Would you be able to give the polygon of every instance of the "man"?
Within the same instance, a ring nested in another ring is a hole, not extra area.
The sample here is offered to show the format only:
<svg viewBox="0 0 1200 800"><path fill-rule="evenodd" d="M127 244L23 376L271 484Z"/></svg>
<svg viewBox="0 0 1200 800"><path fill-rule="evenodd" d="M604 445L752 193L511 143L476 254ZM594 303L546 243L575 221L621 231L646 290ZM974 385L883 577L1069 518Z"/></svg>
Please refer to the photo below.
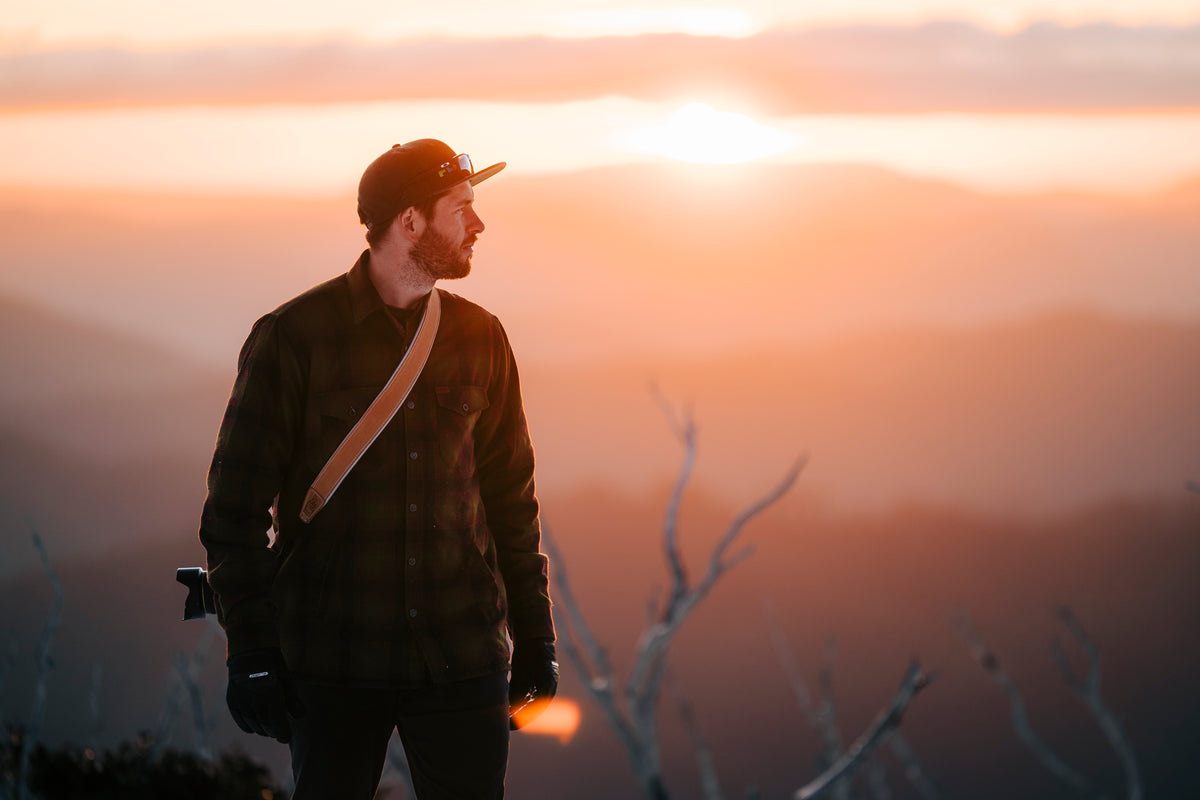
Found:
<svg viewBox="0 0 1200 800"><path fill-rule="evenodd" d="M466 277L483 223L474 207L474 185L500 171L503 161L476 173L468 159L438 140L424 139L391 148L368 166L359 184L358 210L370 246L347 273L315 287L258 320L241 351L236 382L219 432L199 534L228 643L228 706L240 728L290 743L296 800L371 798L378 786L392 729L398 730L420 800L500 798L503 793L512 705L549 700L558 688L546 561L541 553L533 458L513 355L500 321L475 304L435 287L437 280ZM302 504L314 478L395 370L413 339L433 292L438 292L441 318L428 360L403 404L309 523L301 520Z"/></svg>

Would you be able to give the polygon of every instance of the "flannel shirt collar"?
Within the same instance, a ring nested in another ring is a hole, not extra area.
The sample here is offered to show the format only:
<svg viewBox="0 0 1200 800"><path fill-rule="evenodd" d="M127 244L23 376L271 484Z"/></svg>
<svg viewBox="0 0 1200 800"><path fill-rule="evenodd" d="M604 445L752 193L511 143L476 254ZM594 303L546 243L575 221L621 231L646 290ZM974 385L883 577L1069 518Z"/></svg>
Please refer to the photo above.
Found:
<svg viewBox="0 0 1200 800"><path fill-rule="evenodd" d="M356 325L360 324L372 314L381 310L386 313L388 309L371 280L369 274L369 263L370 251L365 249L347 275L353 320ZM419 300L410 310L423 313L428 300L428 294Z"/></svg>
<svg viewBox="0 0 1200 800"><path fill-rule="evenodd" d="M353 319L355 324L360 324L373 313L386 308L382 299L371 281L369 274L369 250L364 250L347 275Z"/></svg>

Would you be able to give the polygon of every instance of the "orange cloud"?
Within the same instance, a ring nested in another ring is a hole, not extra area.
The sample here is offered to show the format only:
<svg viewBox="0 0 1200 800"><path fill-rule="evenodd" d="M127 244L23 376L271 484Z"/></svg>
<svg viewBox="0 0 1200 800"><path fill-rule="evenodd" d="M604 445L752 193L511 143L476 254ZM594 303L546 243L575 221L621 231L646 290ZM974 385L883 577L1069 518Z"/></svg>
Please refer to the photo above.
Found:
<svg viewBox="0 0 1200 800"><path fill-rule="evenodd" d="M534 38L481 41L441 40L380 45L348 42L234 45L154 53L108 48L11 53L0 57L0 108L100 107L184 104L302 103L441 98L526 102L555 102L619 95L656 101L698 91L735 92L776 113L1036 109L1069 110L1200 107L1200 28L1037 25L1008 35L962 23L940 23L914 27L867 26L768 32L740 39L669 34L566 40Z"/></svg>

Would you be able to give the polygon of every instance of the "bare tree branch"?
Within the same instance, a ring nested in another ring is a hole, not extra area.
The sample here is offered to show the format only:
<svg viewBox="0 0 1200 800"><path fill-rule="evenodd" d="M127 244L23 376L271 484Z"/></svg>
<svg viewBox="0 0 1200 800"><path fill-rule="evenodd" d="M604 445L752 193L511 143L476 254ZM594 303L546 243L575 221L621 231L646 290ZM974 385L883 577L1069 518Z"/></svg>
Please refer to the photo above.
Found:
<svg viewBox="0 0 1200 800"><path fill-rule="evenodd" d="M865 765L863 769L867 784L876 800L892 800L893 795L888 781L885 767L880 762L872 762Z"/></svg>
<svg viewBox="0 0 1200 800"><path fill-rule="evenodd" d="M185 697L190 708L193 727L193 745L196 752L201 758L211 760L213 754L208 743L208 735L214 715L207 714L204 709L203 692L199 679L206 663L208 654L215 640L225 635L214 617L210 615L191 655L180 652L175 653L172 660L172 668L168 675L168 689L163 711L160 717L157 731L151 743L151 754L156 754L168 746L173 736Z"/></svg>
<svg viewBox="0 0 1200 800"><path fill-rule="evenodd" d="M770 635L780 662L783 666L799 708L810 726L820 734L821 728L821 721L813 702L811 693L793 654L785 633L772 604L764 596L763 600L764 614L767 618Z"/></svg>
<svg viewBox="0 0 1200 800"><path fill-rule="evenodd" d="M89 710L92 718L92 729L91 734L93 750L97 750L104 725L101 698L103 670L101 661L94 661L88 693Z"/></svg>
<svg viewBox="0 0 1200 800"><path fill-rule="evenodd" d="M605 651L597 642L589 627L573 592L566 563L558 548L550 527L543 520L542 543L553 565L552 572L555 581L557 601L552 609L557 630L561 631L558 644L581 678L585 689L601 709L625 749L640 783L645 786L648 773L653 767L646 763L645 751L633 725L619 706L614 690L615 676ZM581 640L583 652L576 646L575 637Z"/></svg>
<svg viewBox="0 0 1200 800"><path fill-rule="evenodd" d="M820 702L817 708L818 728L822 738L822 750L820 764L822 771L826 770L838 761L843 755L842 735L837 720L837 708L833 690L833 670L837 652L836 638L831 636L826 641L818 674L818 683L820 695ZM846 777L838 780L829 790L835 800L848 800L850 795L849 774Z"/></svg>
<svg viewBox="0 0 1200 800"><path fill-rule="evenodd" d="M669 670L666 675L666 683L674 698L681 719L692 743L697 758L697 767L700 777L701 793L704 800L724 800L711 751L699 728L692 706L675 676Z"/></svg>
<svg viewBox="0 0 1200 800"><path fill-rule="evenodd" d="M7 646L3 657L0 657L0 701L2 701L4 694L4 681L10 668L16 663L17 645L17 638L15 633L9 632ZM0 706L0 721L6 719L2 706Z"/></svg>
<svg viewBox="0 0 1200 800"><path fill-rule="evenodd" d="M663 546L671 577L671 589L663 614L664 621L674 615L687 590L688 580L678 545L678 518L684 492L690 480L696 460L697 430L691 414L687 409L678 417L656 386L652 384L651 389L664 413L684 447L684 459L669 499L663 527Z"/></svg>
<svg viewBox="0 0 1200 800"><path fill-rule="evenodd" d="M665 800L668 796L661 774L656 709L671 642L693 608L703 599L722 575L750 555L749 548L728 556L728 551L751 519L777 501L797 479L805 461L800 459L777 486L738 516L712 552L703 581L692 587L679 550L678 519L683 493L691 477L695 461L696 429L689 411L678 417L652 386L676 435L681 439L686 454L669 501L663 532L663 551L671 581L666 601L639 638L630 677L624 689L625 709L614 690L614 674L605 652L594 638L572 591L564 561L547 526L543 526L543 542L552 561L558 599L554 611L555 623L563 632L560 643L567 658L578 671L590 696L597 702L625 749L644 795L651 800Z"/></svg>
<svg viewBox="0 0 1200 800"><path fill-rule="evenodd" d="M986 646L971 619L969 612L961 611L953 617L954 625L967 642L972 656L1006 694L1009 700L1011 721L1016 734L1041 764L1057 778L1081 793L1088 791L1088 781L1081 773L1064 762L1034 731L1030 723L1021 691L1001 667L995 654Z"/></svg>
<svg viewBox="0 0 1200 800"><path fill-rule="evenodd" d="M841 755L840 735L836 730L828 732L825 716L814 703L808 686L803 677L773 606L764 596L763 604L771 635L780 662L783 666L802 714L810 726L821 738L824 744L820 762L822 772ZM886 740L894 755L900 763L905 777L925 800L943 800L943 793L931 777L926 774L918 758L898 728L888 735ZM831 669L833 652L827 646L824 666ZM827 746L830 741L836 742L836 749L831 752ZM831 691L826 689L825 693L831 703ZM875 792L879 796L881 787L875 786Z"/></svg>
<svg viewBox="0 0 1200 800"><path fill-rule="evenodd" d="M46 546L33 521L27 520L33 543L39 554L43 569L53 589L53 598L50 610L39 638L36 653L37 675L35 687L35 700L30 722L21 752L19 772L18 797L25 800L29 797L29 774L31 753L40 735L45 713L49 673L53 667L51 652L58 627L60 623L64 597L63 585L51 564Z"/></svg>
<svg viewBox="0 0 1200 800"><path fill-rule="evenodd" d="M944 793L938 784L926 772L906 738L900 730L894 730L888 738L888 744L893 754L901 764L905 777L925 800L943 800Z"/></svg>
<svg viewBox="0 0 1200 800"><path fill-rule="evenodd" d="M645 631L638 648L638 657L630 683L631 689L643 696L655 694L657 688L655 666L691 609L705 597L720 577L738 562L725 560L725 553L736 540L751 519L777 501L791 488L805 465L805 458L796 461L779 483L762 498L743 511L734 521L711 553L707 570L703 581L695 587L682 586L678 602L666 609L660 622Z"/></svg>
<svg viewBox="0 0 1200 800"><path fill-rule="evenodd" d="M1071 668L1058 642L1051 642L1051 652L1066 682L1082 701L1098 724L1117 755L1126 777L1126 787L1129 800L1141 800L1143 795L1136 757L1119 721L1103 701L1100 692L1100 682L1101 668L1099 651L1069 607L1061 606L1056 613L1085 653L1088 665L1086 677L1081 679Z"/></svg>
<svg viewBox="0 0 1200 800"><path fill-rule="evenodd" d="M812 800L826 795L843 778L853 773L901 722L904 713L913 698L937 677L924 674L918 662L914 660L910 666L898 691L888 706L881 711L871 725L836 763L815 779L794 793L795 800Z"/></svg>

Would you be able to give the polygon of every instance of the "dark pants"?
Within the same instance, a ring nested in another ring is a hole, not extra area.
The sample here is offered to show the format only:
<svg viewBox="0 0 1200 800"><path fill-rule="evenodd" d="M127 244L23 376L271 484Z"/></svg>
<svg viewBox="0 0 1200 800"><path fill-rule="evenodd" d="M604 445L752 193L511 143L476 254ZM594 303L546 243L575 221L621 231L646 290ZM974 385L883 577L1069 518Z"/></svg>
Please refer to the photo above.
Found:
<svg viewBox="0 0 1200 800"><path fill-rule="evenodd" d="M412 690L365 689L297 682L297 692L306 709L302 718L292 720L291 756L295 790L293 800L372 800L380 781L393 728L399 732L419 800L498 800L503 797L509 738L507 673L452 684Z"/></svg>

